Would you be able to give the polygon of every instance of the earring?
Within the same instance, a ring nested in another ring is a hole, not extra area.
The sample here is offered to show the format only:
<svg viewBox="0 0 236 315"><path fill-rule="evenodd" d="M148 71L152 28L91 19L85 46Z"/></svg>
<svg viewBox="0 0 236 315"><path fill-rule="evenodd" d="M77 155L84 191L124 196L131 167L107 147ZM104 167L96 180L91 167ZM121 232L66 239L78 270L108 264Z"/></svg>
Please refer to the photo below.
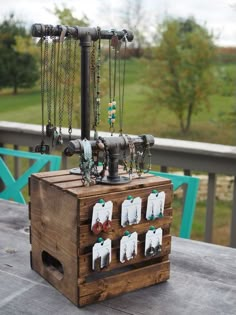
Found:
<svg viewBox="0 0 236 315"><path fill-rule="evenodd" d="M100 221L99 216L97 216L96 222L93 226L92 229L93 233L97 235L98 234L102 231L103 227L103 225Z"/></svg>
<svg viewBox="0 0 236 315"><path fill-rule="evenodd" d="M110 251L107 247L107 251L108 251L105 256L104 267L104 268L109 266L110 262Z"/></svg>
<svg viewBox="0 0 236 315"><path fill-rule="evenodd" d="M133 242L133 244L132 255L131 255L133 259L136 255L136 249L135 242Z"/></svg>
<svg viewBox="0 0 236 315"><path fill-rule="evenodd" d="M127 254L126 250L127 252L127 246L125 245L124 249L123 258L123 262L127 261L128 259Z"/></svg>
<svg viewBox="0 0 236 315"><path fill-rule="evenodd" d="M130 224L129 220L128 211L127 209L126 216L126 221L124 222L124 226L126 226Z"/></svg>
<svg viewBox="0 0 236 315"><path fill-rule="evenodd" d="M155 219L154 214L154 203L152 203L152 207L151 216L149 216L149 220L154 220Z"/></svg>
<svg viewBox="0 0 236 315"><path fill-rule="evenodd" d="M162 246L159 241L158 239L158 243L155 249L156 253L157 255L157 253L161 252Z"/></svg>
<svg viewBox="0 0 236 315"><path fill-rule="evenodd" d="M103 226L103 231L107 233L108 231L109 233L109 229L110 231L112 227L112 223L110 219L109 221L109 214L107 214L106 221L103 223L102 228Z"/></svg>
<svg viewBox="0 0 236 315"><path fill-rule="evenodd" d="M138 222L138 214L137 207L136 205L135 212L135 218L133 222L133 224L137 224Z"/></svg>
<svg viewBox="0 0 236 315"><path fill-rule="evenodd" d="M94 262L94 270L97 271L101 271L101 255L100 257L98 252L98 255Z"/></svg>
<svg viewBox="0 0 236 315"><path fill-rule="evenodd" d="M156 254L155 248L152 246L152 242L151 240L150 245L146 251L146 256L152 257L153 256Z"/></svg>

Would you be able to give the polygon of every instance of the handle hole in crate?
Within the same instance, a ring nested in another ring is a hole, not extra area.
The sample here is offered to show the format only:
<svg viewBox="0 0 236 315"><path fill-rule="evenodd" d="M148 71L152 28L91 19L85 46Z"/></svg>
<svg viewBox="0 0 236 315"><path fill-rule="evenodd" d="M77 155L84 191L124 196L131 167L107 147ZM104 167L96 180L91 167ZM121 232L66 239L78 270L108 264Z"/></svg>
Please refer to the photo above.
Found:
<svg viewBox="0 0 236 315"><path fill-rule="evenodd" d="M58 280L62 280L64 275L64 270L62 265L60 261L48 253L49 252L43 251L42 254L42 260L44 265Z"/></svg>

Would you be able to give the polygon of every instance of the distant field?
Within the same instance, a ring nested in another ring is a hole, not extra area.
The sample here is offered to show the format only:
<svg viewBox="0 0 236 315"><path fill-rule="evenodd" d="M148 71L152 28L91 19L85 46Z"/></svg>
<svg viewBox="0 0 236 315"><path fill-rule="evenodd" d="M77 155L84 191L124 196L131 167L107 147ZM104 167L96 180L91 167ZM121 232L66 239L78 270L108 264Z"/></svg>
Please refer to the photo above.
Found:
<svg viewBox="0 0 236 315"><path fill-rule="evenodd" d="M145 72L145 64L137 59L132 59L127 62L127 70L125 92L124 123L124 131L128 133L140 134L146 132L150 133L156 136L163 137L175 138L235 145L236 143L236 126L230 126L227 119L230 112L232 112L236 105L236 98L231 96L211 95L210 100L211 105L209 109L206 109L193 116L191 131L185 136L180 132L178 122L174 114L167 109L150 103L147 92L148 88L143 83L142 79ZM3 90L0 96L0 120L6 120L29 123L41 123L40 96L40 91L36 87L33 91L22 91L16 96L10 94ZM100 130L108 130L107 117L107 110L108 96L102 98L102 116ZM78 113L79 99L77 99L77 114L74 115L75 126L78 126L79 115ZM236 65L227 65L226 68L236 72ZM119 130L118 122L115 129Z"/></svg>

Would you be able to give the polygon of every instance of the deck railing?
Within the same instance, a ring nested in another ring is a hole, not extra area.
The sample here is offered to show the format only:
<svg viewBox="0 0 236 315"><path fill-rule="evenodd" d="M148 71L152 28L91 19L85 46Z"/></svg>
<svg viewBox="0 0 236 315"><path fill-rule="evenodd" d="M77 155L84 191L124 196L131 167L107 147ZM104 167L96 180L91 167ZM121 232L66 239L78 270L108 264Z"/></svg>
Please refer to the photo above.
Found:
<svg viewBox="0 0 236 315"><path fill-rule="evenodd" d="M218 175L229 175L234 177L234 184L232 202L232 216L231 221L230 246L236 247L236 147L230 146L197 142L169 139L155 138L155 144L152 150L152 164L160 166L160 171L167 172L169 168L174 168L182 170L184 174L191 176L192 172L208 173L208 186L206 210L205 233L205 241L212 242L213 220L215 201L216 179ZM34 125L18 123L0 121L0 146L12 145L13 149L18 149L23 146L28 148L29 151L33 151L34 145L41 143L41 127L38 125ZM73 167L64 155L62 166L64 169ZM15 171L16 178L19 173L19 162L16 158L14 165ZM74 129L72 139L78 138L80 134L80 129ZM63 128L64 139L65 146L68 142L67 130ZM111 134L102 132L101 131L100 136L106 136Z"/></svg>

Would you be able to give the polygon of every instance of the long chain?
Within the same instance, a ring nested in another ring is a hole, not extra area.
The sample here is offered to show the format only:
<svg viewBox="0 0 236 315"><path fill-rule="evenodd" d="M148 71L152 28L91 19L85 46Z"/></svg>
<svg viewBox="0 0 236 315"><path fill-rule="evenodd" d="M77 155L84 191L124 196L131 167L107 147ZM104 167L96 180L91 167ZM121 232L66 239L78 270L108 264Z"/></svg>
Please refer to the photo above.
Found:
<svg viewBox="0 0 236 315"><path fill-rule="evenodd" d="M108 114L108 120L110 128L111 134L112 135L115 130L114 123L115 125L116 115L116 102L115 98L116 94L116 84L117 70L116 72L117 64L117 52L119 48L119 40L114 30L111 40L109 42L109 95ZM111 68L111 45L114 49L114 64L113 83L113 92L112 94L111 87L111 79L112 75Z"/></svg>
<svg viewBox="0 0 236 315"><path fill-rule="evenodd" d="M52 38L51 50L50 59L47 51L47 100L48 118L48 123L51 128L51 122L52 104L52 91L53 73L53 68L55 53L54 55L55 47L54 39ZM48 47L48 44L47 45ZM50 137L50 134L49 135Z"/></svg>
<svg viewBox="0 0 236 315"><path fill-rule="evenodd" d="M120 126L120 133L122 136L123 132L123 126L124 108L124 98L125 84L126 66L126 61L127 43L127 39L125 34L124 39L125 44L124 48L123 63L123 71L122 78L123 76L122 83L122 92L120 106L120 120L119 118Z"/></svg>
<svg viewBox="0 0 236 315"><path fill-rule="evenodd" d="M53 123L54 127L56 127L57 121L57 111L58 93L58 82L59 64L60 46L60 41L57 39L55 38L53 39L54 43L53 42L54 49L53 54L55 57L54 56L53 69L53 73L54 71L53 77L54 81L53 82L53 93L54 97L53 108L54 114Z"/></svg>
<svg viewBox="0 0 236 315"><path fill-rule="evenodd" d="M99 126L100 120L100 101L101 103L100 95L100 77L101 57L101 42L100 27L97 27L98 37L99 38L98 43L98 47L96 51L96 45L94 41L93 44L91 55L91 62L92 82L92 90L93 108L94 120L93 124L94 132L94 139L98 139L97 127ZM96 57L96 53L97 51L97 55Z"/></svg>
<svg viewBox="0 0 236 315"><path fill-rule="evenodd" d="M71 60L72 46L72 39L70 36L67 40L66 57L66 78L67 76L66 82L67 88L66 86L67 96L67 104L68 124L68 128L69 138L71 138L72 126L72 118L73 100L73 94L72 92L74 84L72 76L73 76L73 73L75 65L72 66L73 62L72 58ZM73 56L74 58L74 53Z"/></svg>
<svg viewBox="0 0 236 315"><path fill-rule="evenodd" d="M96 74L96 68L95 64L96 60L95 52L96 50L96 46L95 42L93 42L91 54L91 67L92 85L92 95L93 113L94 119L93 123L93 127L95 134L97 133L96 126L97 128L96 121L96 101L95 97L96 89L96 78L95 80ZM94 138L96 138L95 135Z"/></svg>
<svg viewBox="0 0 236 315"><path fill-rule="evenodd" d="M99 40L98 41L97 62L96 65L96 120L95 118L96 127L99 125L100 121L100 101L101 103L100 96L100 79L101 57L101 38L100 27L97 28Z"/></svg>
<svg viewBox="0 0 236 315"><path fill-rule="evenodd" d="M63 118L64 106L64 100L62 99L63 93L62 94L63 80L63 71L62 73L63 65L63 56L64 44L63 39L61 40L60 38L60 49L59 62L60 66L59 67L59 82L58 95L59 111L58 116L59 132L59 136L62 136L62 129L61 131Z"/></svg>
<svg viewBox="0 0 236 315"><path fill-rule="evenodd" d="M45 38L43 37L42 36L40 40L41 52L41 114L42 132L41 130L42 136L42 141L43 141L45 136L44 131L44 96L45 88L44 90L45 78L45 69L44 56L45 42Z"/></svg>

